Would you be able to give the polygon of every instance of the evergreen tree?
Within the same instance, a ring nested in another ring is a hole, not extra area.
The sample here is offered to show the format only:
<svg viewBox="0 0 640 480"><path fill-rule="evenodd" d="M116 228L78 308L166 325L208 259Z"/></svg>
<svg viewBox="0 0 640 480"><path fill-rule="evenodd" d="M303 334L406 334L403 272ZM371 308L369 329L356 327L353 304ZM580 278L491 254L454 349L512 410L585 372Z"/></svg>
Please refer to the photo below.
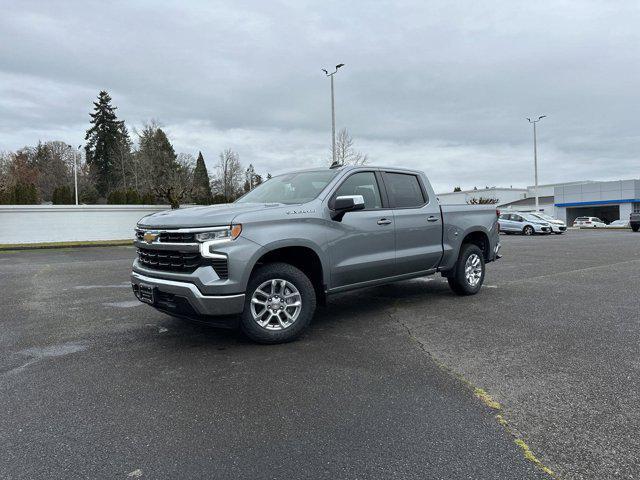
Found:
<svg viewBox="0 0 640 480"><path fill-rule="evenodd" d="M149 190L160 200L168 202L172 208L179 208L180 203L184 201L190 195L193 188L193 174L192 157L181 155L179 158L164 131L155 124L146 126L140 134L139 149L137 153L138 160L148 173L146 181Z"/></svg>
<svg viewBox="0 0 640 480"><path fill-rule="evenodd" d="M140 140L139 155L141 155L151 175L152 182L161 182L164 174L168 171L173 171L178 167L177 156L173 147L163 130L155 125L150 125L145 127L140 135Z"/></svg>
<svg viewBox="0 0 640 480"><path fill-rule="evenodd" d="M259 183L257 177L260 177L255 172L255 170L252 164L250 164L245 173L245 178L244 191L247 192L251 190L256 187Z"/></svg>
<svg viewBox="0 0 640 480"><path fill-rule="evenodd" d="M210 185L209 176L203 156L200 151L197 158L193 176L193 199L196 204L208 205L212 203L212 194Z"/></svg>
<svg viewBox="0 0 640 480"><path fill-rule="evenodd" d="M55 205L69 205L74 203L74 196L71 190L67 185L57 187L53 190L52 197L52 203Z"/></svg>
<svg viewBox="0 0 640 480"><path fill-rule="evenodd" d="M114 190L109 193L109 194L107 198L107 204L122 205L127 203L126 194L124 191L120 190Z"/></svg>
<svg viewBox="0 0 640 480"><path fill-rule="evenodd" d="M20 181L15 184L10 194L10 204L23 205L38 204L38 198L36 186L32 183L27 183Z"/></svg>
<svg viewBox="0 0 640 480"><path fill-rule="evenodd" d="M113 155L115 163L114 168L115 168L114 175L118 180L118 184L122 189L127 190L131 185L136 183L134 177L137 172L133 172L135 167L133 163L132 146L133 145L127 128L123 122L120 122L120 135L113 151Z"/></svg>
<svg viewBox="0 0 640 480"><path fill-rule="evenodd" d="M111 98L106 91L101 91L98 96L98 101L94 103L94 113L90 113L92 126L87 130L85 138L87 142L85 149L87 163L90 167L96 181L96 188L103 197L116 184L119 177L118 168L121 158L123 145L130 145L124 122L118 120L115 111L118 108L111 105Z"/></svg>
<svg viewBox="0 0 640 480"><path fill-rule="evenodd" d="M138 192L132 188L128 188L125 192L125 194L126 204L130 205L139 204L141 203L141 198Z"/></svg>

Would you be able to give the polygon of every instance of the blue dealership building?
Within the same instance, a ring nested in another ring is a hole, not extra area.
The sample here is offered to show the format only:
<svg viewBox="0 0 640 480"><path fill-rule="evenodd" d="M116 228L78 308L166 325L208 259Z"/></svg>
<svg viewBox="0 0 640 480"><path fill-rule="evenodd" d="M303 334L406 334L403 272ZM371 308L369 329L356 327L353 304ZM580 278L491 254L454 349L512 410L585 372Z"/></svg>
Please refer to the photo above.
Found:
<svg viewBox="0 0 640 480"><path fill-rule="evenodd" d="M593 181L581 183L561 184L554 185L553 189L554 193L553 197L554 211L556 218L563 220L570 226L578 216L589 216L598 217L608 223L615 220L622 219L628 220L631 212L640 212L640 178L630 180L604 181Z"/></svg>

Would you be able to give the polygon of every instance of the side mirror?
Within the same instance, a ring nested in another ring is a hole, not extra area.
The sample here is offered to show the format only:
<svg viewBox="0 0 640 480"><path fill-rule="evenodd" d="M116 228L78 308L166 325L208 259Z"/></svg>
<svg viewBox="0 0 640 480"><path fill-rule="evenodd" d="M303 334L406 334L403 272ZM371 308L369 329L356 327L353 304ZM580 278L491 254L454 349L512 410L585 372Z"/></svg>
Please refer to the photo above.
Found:
<svg viewBox="0 0 640 480"><path fill-rule="evenodd" d="M352 211L362 210L365 208L365 204L364 199L362 195L348 195L344 196L339 196L334 200L333 205L332 219L337 221L341 221L345 213Z"/></svg>

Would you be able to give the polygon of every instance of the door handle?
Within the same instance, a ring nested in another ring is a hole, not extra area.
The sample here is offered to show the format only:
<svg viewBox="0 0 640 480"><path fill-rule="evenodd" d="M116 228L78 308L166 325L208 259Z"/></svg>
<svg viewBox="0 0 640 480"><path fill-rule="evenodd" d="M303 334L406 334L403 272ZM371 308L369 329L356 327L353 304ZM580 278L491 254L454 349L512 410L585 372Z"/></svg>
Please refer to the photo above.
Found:
<svg viewBox="0 0 640 480"><path fill-rule="evenodd" d="M427 221L431 222L435 222L438 221L438 217L432 215L427 218Z"/></svg>
<svg viewBox="0 0 640 480"><path fill-rule="evenodd" d="M377 221L378 226L379 225L388 225L392 223L392 221L388 219L384 218L382 218Z"/></svg>

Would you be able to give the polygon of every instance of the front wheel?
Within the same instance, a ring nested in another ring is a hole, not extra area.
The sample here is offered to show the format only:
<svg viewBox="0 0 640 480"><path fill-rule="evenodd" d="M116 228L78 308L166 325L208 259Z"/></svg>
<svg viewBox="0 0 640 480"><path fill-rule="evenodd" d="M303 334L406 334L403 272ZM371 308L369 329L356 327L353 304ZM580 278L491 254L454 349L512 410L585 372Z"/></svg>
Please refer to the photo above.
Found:
<svg viewBox="0 0 640 480"><path fill-rule="evenodd" d="M457 295L474 295L479 291L483 283L485 274L485 263L482 250L477 246L473 244L463 244L457 261L448 279L449 286Z"/></svg>
<svg viewBox="0 0 640 480"><path fill-rule="evenodd" d="M523 231L523 235L528 236L530 236L534 234L534 230L532 226L528 225L524 227Z"/></svg>
<svg viewBox="0 0 640 480"><path fill-rule="evenodd" d="M313 285L307 276L299 269L289 264L283 263L273 263L261 266L252 274L247 290L244 310L241 316L240 326L242 331L255 342L268 344L283 343L296 339L310 323L316 309L316 295Z"/></svg>
<svg viewBox="0 0 640 480"><path fill-rule="evenodd" d="M638 232L640 229L640 225L633 225L631 228L633 232Z"/></svg>

